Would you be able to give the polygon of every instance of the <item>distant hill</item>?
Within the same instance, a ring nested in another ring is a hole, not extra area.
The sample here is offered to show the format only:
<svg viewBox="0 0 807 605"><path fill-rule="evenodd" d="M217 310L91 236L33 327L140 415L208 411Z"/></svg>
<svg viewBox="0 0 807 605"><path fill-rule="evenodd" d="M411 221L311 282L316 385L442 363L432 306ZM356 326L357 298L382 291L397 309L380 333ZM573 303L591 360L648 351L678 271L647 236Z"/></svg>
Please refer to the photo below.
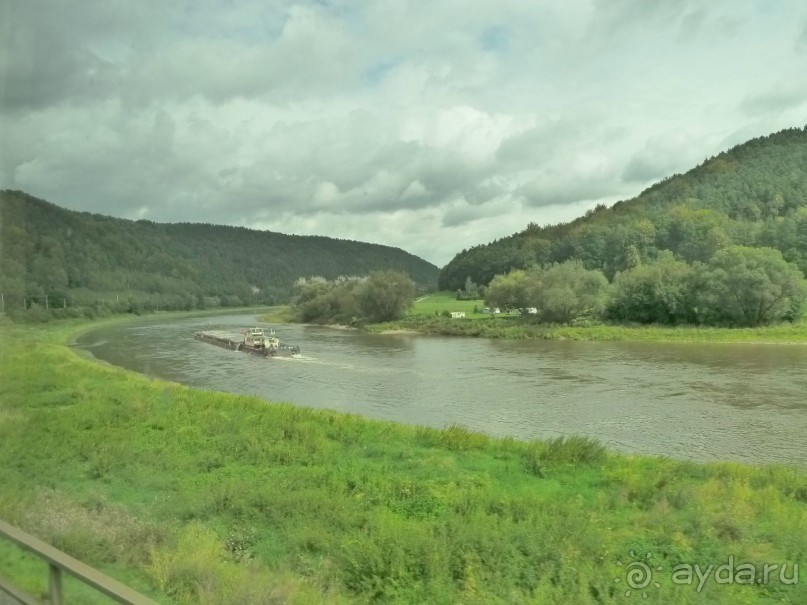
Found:
<svg viewBox="0 0 807 605"><path fill-rule="evenodd" d="M439 279L440 288L455 290L464 287L466 277L479 284L488 284L495 275L536 264L543 265L579 258L588 269L601 269L610 280L616 273L641 263L654 260L662 250L669 250L686 262L707 261L716 251L732 244L779 249L786 259L807 273L807 131L807 127L789 129L764 137L756 138L711 158L683 175L676 174L652 186L633 199L616 203L610 208L599 206L573 222L544 227L531 224L522 232L459 252L442 270Z"/></svg>
<svg viewBox="0 0 807 605"><path fill-rule="evenodd" d="M161 224L148 221L134 221L68 210L18 191L0 191L0 286L6 309L43 304L47 294L49 308L94 305L116 312L149 310L155 308L191 308L285 302L297 278L318 275L332 280L341 275L365 275L375 270L393 269L405 272L423 289L435 287L439 268L424 260L395 247L317 236L302 236L207 224Z"/></svg>

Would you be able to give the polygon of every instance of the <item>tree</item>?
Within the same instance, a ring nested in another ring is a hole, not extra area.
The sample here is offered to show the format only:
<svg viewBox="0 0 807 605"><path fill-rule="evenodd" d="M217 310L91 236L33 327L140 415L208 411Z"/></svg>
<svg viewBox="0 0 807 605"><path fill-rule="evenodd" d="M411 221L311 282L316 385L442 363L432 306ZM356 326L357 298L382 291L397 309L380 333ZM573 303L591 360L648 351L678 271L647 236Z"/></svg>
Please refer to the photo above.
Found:
<svg viewBox="0 0 807 605"><path fill-rule="evenodd" d="M487 306L505 309L517 309L524 313L527 308L535 306L536 291L540 283L533 272L529 274L523 270L514 270L507 274L495 276L489 285L485 299Z"/></svg>
<svg viewBox="0 0 807 605"><path fill-rule="evenodd" d="M609 305L608 314L613 319L643 323L657 323L668 324L694 321L693 281L695 276L695 270L685 262L677 259L668 250L661 254L656 262L637 266L616 276L614 283L614 295Z"/></svg>
<svg viewBox="0 0 807 605"><path fill-rule="evenodd" d="M565 323L584 317L600 317L605 309L608 293L607 288L608 282L602 271L586 269L581 261L574 260L558 264L542 271L539 277L540 284L536 290L535 303L541 321Z"/></svg>
<svg viewBox="0 0 807 605"><path fill-rule="evenodd" d="M724 230L729 219L721 212L709 209L695 209L689 206L678 206L670 212L666 243L668 248L678 254L685 260L689 262L698 261L706 262L718 250L726 247L731 243ZM696 206L700 200L690 200L691 206Z"/></svg>
<svg viewBox="0 0 807 605"><path fill-rule="evenodd" d="M360 314L357 298L357 294L365 280L364 278L341 276L335 280L328 281L320 277L314 277L307 279L301 278L296 282L294 304L298 319L303 322L310 322L327 323L331 322L350 323Z"/></svg>
<svg viewBox="0 0 807 605"><path fill-rule="evenodd" d="M793 320L801 318L807 294L807 285L801 272L795 265L787 263L779 251L771 248L754 248L739 246L732 246L716 253L702 269L699 278L698 308L702 318L707 323L721 323L734 325L755 326L788 319Z"/></svg>
<svg viewBox="0 0 807 605"><path fill-rule="evenodd" d="M372 272L367 279L358 289L356 296L359 309L363 316L373 321L389 321L401 317L413 302L416 292L416 287L413 281L403 272L389 270Z"/></svg>

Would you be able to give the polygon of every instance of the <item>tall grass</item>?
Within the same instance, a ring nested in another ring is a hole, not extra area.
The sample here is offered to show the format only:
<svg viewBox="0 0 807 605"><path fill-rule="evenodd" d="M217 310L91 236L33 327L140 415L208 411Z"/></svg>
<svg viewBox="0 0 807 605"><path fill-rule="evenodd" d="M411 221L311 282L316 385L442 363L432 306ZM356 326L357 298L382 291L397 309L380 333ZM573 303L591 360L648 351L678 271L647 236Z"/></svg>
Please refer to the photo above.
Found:
<svg viewBox="0 0 807 605"><path fill-rule="evenodd" d="M37 328L0 325L0 516L166 603L541 603L624 604L625 565L646 552L667 571L682 563L722 564L729 556L755 564L806 561L807 481L804 468L710 465L607 453L599 442L578 435L533 442L489 438L456 425L442 430L396 425L342 414L267 403L257 399L201 391L153 380L81 358L62 344L81 324ZM807 603L807 583L747 585L707 583L699 593L691 586L674 584L668 571L658 573L657 603ZM0 547L0 574L13 575L30 591L42 594L45 578L40 565L15 556L6 544ZM79 602L94 603L83 592Z"/></svg>

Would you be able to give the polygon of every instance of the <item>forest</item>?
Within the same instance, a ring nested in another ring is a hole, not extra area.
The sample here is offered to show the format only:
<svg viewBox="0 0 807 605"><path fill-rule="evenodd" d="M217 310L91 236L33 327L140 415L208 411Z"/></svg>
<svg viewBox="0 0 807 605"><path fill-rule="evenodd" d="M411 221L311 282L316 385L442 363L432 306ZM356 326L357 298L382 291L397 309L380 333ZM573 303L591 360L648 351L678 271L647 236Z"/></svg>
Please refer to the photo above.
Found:
<svg viewBox="0 0 807 605"><path fill-rule="evenodd" d="M461 290L469 281L487 286L490 303L512 308L542 306L545 321L565 321L588 316L640 323L699 323L713 325L757 325L800 317L805 294L803 275L807 270L807 127L790 129L749 141L707 160L687 173L674 175L650 187L634 199L618 202L611 207L600 205L572 222L542 227L532 223L520 233L459 252L440 272L440 289ZM578 304L579 310L559 309L577 297L586 300Z"/></svg>
<svg viewBox="0 0 807 605"><path fill-rule="evenodd" d="M422 290L435 288L439 268L398 248L319 236L298 236L244 228L202 224L161 224L145 220L133 221L82 212L70 211L18 191L0 191L0 291L5 312L14 319L45 320L51 317L92 316L114 313L145 313L155 310L202 309L288 302L297 279L316 275L331 280L343 275L367 275L373 271L390 270L405 272Z"/></svg>

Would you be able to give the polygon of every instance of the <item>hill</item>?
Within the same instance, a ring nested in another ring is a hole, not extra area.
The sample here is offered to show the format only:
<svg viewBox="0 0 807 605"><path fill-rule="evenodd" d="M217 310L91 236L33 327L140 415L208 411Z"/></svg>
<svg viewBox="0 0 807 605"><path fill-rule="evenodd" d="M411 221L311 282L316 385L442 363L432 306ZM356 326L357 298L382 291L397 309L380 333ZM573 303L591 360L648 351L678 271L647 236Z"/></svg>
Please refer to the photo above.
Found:
<svg viewBox="0 0 807 605"><path fill-rule="evenodd" d="M790 129L749 141L711 158L684 174L676 174L652 186L633 199L618 202L611 207L599 206L573 222L543 227L531 224L523 231L488 244L476 246L458 253L440 272L440 289L456 290L463 287L468 277L474 282L487 285L498 274L505 274L514 269L578 260L588 269L599 269L611 280L618 273L643 263L653 263L665 249L687 263L706 262L718 251L733 245L776 248L790 262L807 274L807 131L807 127Z"/></svg>
<svg viewBox="0 0 807 605"><path fill-rule="evenodd" d="M148 221L134 221L68 210L18 191L0 191L0 287L7 312L35 306L68 309L93 307L95 311L138 312L155 309L186 309L253 304L272 304L286 301L297 278L318 275L332 280L341 275L365 275L375 270L392 269L406 272L422 289L434 288L439 268L398 248L319 236L302 236L207 224L161 224Z"/></svg>

